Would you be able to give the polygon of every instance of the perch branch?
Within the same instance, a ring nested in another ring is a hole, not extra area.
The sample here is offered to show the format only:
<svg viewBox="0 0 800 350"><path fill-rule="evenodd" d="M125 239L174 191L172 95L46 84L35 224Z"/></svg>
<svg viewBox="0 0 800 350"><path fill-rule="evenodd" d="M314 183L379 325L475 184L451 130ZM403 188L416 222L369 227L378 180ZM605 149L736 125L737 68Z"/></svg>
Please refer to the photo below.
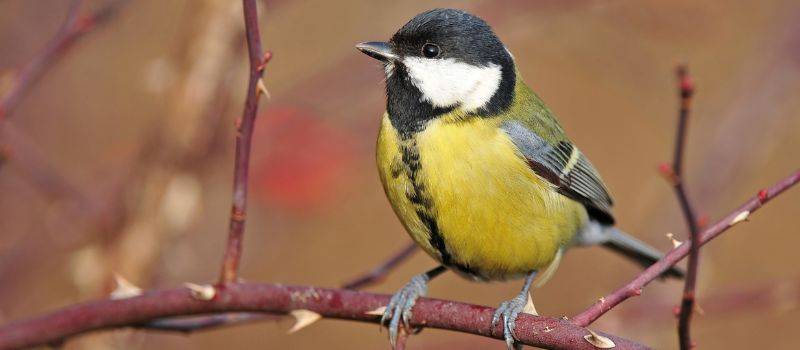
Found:
<svg viewBox="0 0 800 350"><path fill-rule="evenodd" d="M187 288L151 291L140 296L119 300L100 300L71 306L40 317L5 325L0 328L0 350L22 348L57 343L76 335L98 330L133 326L161 318L225 312L264 312L284 314L296 309L305 309L318 313L324 317L374 323L379 323L380 316L369 312L387 304L389 296L355 291L306 287L248 283L230 283L218 289L214 298L207 301L196 299ZM502 324L492 330L491 323L494 308L441 300L422 298L417 302L410 324L414 326L445 329L502 339ZM551 349L595 349L584 337L590 335L589 331L566 320L520 314L515 332L518 339L525 344ZM611 339L616 345L615 349L646 349L646 347L626 339L607 334L600 334Z"/></svg>
<svg viewBox="0 0 800 350"><path fill-rule="evenodd" d="M246 207L251 143L259 99L262 92L263 83L262 78L264 67L271 57L271 53L263 54L258 23L257 5L255 0L243 0L243 9L250 68L248 87L243 116L237 123L234 172L233 197L229 228L229 233L219 283L232 283L237 279L238 269L242 251L242 243L246 218Z"/></svg>
<svg viewBox="0 0 800 350"><path fill-rule="evenodd" d="M572 318L574 323L584 327L589 325L601 316L621 303L631 297L640 295L643 287L658 277L679 261L688 255L692 242L685 242L669 252L660 260L646 269L633 280L600 300L581 313ZM769 201L786 190L800 182L800 169L793 172L788 176L767 189L760 190L757 195L750 199L743 205L712 225L704 229L699 236L699 241L701 246L718 236L733 226L748 219L751 214L759 209Z"/></svg>

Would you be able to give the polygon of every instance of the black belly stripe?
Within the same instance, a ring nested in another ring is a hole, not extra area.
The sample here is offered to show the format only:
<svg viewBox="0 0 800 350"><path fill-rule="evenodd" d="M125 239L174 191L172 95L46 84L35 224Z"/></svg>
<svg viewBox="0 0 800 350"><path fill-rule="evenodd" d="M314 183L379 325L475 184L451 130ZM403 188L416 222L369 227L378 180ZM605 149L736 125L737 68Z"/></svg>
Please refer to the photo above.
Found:
<svg viewBox="0 0 800 350"><path fill-rule="evenodd" d="M416 177L420 168L419 155L415 140L411 136L401 143L402 159L407 168L407 175L412 185L412 189L406 195L409 200L416 206L416 214L428 231L430 236L429 242L440 254L443 265L452 265L452 256L448 251L442 235L439 229L438 224L433 214L433 204L429 196L427 195L425 185Z"/></svg>
<svg viewBox="0 0 800 350"><path fill-rule="evenodd" d="M424 225L428 228L430 235L429 242L440 253L443 265L452 265L452 258L446 247L445 243L438 227L436 220L423 210L417 210L417 215Z"/></svg>

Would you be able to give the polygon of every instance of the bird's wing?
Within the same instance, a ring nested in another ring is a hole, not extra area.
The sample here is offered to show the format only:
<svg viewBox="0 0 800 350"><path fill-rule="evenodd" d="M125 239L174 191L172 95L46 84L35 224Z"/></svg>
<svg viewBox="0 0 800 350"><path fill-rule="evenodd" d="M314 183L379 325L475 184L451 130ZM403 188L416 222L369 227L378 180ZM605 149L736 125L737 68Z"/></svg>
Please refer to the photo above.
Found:
<svg viewBox="0 0 800 350"><path fill-rule="evenodd" d="M554 185L560 193L583 204L592 218L606 224L613 224L614 219L611 213L612 200L598 173L589 161L570 141L565 139L553 145L532 131L519 121L510 120L502 123L502 128L510 137L515 145L526 159L530 167L534 172Z"/></svg>

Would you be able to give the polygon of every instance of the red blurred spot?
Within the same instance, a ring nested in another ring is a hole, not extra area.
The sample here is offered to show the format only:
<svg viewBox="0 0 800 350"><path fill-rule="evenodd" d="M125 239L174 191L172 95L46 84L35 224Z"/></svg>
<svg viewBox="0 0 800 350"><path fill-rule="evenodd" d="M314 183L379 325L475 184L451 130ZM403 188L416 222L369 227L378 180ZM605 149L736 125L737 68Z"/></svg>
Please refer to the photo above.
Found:
<svg viewBox="0 0 800 350"><path fill-rule="evenodd" d="M669 163L663 163L659 164L658 169L661 174L666 177L672 177L673 173L671 166Z"/></svg>
<svg viewBox="0 0 800 350"><path fill-rule="evenodd" d="M761 203L765 202L768 198L768 191L765 189L763 189L758 192L758 196L759 200Z"/></svg>
<svg viewBox="0 0 800 350"><path fill-rule="evenodd" d="M709 217L706 215L701 215L697 221L697 224L698 228L702 230L703 229L707 226L709 221Z"/></svg>
<svg viewBox="0 0 800 350"><path fill-rule="evenodd" d="M331 196L343 181L352 164L354 147L346 133L318 115L308 110L290 106L271 107L263 114L258 117L254 134L254 149L256 194L259 199L274 205L298 211L321 205L330 200Z"/></svg>

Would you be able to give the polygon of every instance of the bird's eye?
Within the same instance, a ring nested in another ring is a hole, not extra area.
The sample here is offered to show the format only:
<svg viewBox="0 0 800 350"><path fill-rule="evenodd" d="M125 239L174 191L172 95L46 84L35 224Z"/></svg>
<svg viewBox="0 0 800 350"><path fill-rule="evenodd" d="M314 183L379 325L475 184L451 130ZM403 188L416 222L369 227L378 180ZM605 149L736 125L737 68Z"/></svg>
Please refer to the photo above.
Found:
<svg viewBox="0 0 800 350"><path fill-rule="evenodd" d="M434 58L440 55L440 47L435 44L430 43L426 43L422 48L422 52L425 57L430 58Z"/></svg>

